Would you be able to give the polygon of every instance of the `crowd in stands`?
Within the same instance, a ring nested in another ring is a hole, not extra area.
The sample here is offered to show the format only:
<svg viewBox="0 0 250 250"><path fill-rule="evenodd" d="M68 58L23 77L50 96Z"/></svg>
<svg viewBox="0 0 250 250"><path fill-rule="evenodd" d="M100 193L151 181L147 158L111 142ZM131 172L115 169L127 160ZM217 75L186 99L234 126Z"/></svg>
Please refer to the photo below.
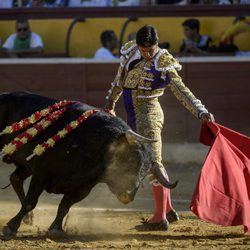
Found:
<svg viewBox="0 0 250 250"><path fill-rule="evenodd" d="M207 35L200 34L200 23L198 19L188 19L183 22L182 27L183 25L183 30L185 37L180 48L179 53L183 55L207 55L215 53L227 53L236 54L239 50L235 43L235 39L240 33L250 32L250 23L244 16L240 16L235 18L231 26L228 27L223 33L221 37L216 40L218 41L212 41L211 37ZM247 55L248 51L246 54L242 53L240 55Z"/></svg>
<svg viewBox="0 0 250 250"><path fill-rule="evenodd" d="M243 53L244 52L239 52L239 48L235 44L235 37L242 33L246 32L250 32L250 22L247 21L245 17L241 16L242 17L236 17L231 26L226 29L220 38L216 41L212 41L212 39L209 35L200 34L200 23L198 19L190 18L192 19L187 19L182 23L183 29L184 38L180 47L178 54L179 56L200 55L206 56L223 53L223 54L240 55L249 55L249 52ZM102 47L96 51L94 58L103 59L114 59L118 57L112 53L117 47L117 38L115 33L111 30L106 30L101 35L101 39ZM170 45L168 42L162 42L158 44L160 48L169 49ZM128 37L128 41L130 40L134 40L136 33L132 32Z"/></svg>
<svg viewBox="0 0 250 250"><path fill-rule="evenodd" d="M129 6L152 5L169 4L183 5L190 4L216 4L220 5L241 4L250 4L250 0L0 0L0 8L23 7L96 7Z"/></svg>
<svg viewBox="0 0 250 250"><path fill-rule="evenodd" d="M0 6L1 8L22 7L102 7L121 6L137 6L141 4L146 4L150 3L150 0L98 0L1 0L0 2Z"/></svg>
<svg viewBox="0 0 250 250"><path fill-rule="evenodd" d="M235 37L244 32L250 32L250 23L243 15L235 18L231 26L228 27L217 41L213 41L209 35L200 33L200 20L193 18L187 19L182 23L184 40L183 40L178 53L180 56L197 55L208 55L214 53L227 53L236 54L240 50L235 44ZM15 25L16 32L10 35L3 43L1 49L1 54L10 57L25 57L33 55L39 55L43 53L43 42L41 36L31 31L28 19L21 18L16 21L16 27ZM117 36L113 30L104 30L100 36L101 47L94 53L94 58L99 59L115 59L119 57L118 39ZM171 45L167 42L162 42L158 44L160 48L169 49ZM127 36L127 41L134 40L137 33L133 32Z"/></svg>
<svg viewBox="0 0 250 250"><path fill-rule="evenodd" d="M250 0L156 0L155 3L156 4L174 4L178 5L195 4L206 4L223 5L240 4L250 4Z"/></svg>

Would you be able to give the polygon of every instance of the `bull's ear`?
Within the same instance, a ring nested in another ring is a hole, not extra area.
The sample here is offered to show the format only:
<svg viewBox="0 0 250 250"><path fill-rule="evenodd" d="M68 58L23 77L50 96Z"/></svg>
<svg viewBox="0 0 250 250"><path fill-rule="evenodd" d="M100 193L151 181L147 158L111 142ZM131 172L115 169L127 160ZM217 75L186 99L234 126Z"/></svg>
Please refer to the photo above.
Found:
<svg viewBox="0 0 250 250"><path fill-rule="evenodd" d="M134 145L138 143L138 142L149 143L156 142L156 140L148 138L145 137L138 134L131 130L128 130L125 135L127 140L130 145Z"/></svg>

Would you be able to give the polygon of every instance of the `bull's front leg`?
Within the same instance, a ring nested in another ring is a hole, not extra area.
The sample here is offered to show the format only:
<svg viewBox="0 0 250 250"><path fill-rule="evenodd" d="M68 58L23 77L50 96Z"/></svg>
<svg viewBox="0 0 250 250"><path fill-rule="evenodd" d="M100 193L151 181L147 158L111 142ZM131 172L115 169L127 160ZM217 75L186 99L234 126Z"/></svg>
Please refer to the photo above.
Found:
<svg viewBox="0 0 250 250"><path fill-rule="evenodd" d="M44 189L44 182L40 181L42 180L33 176L31 180L29 188L26 196L20 210L16 216L11 219L3 229L3 235L7 237L10 237L15 236L23 218L27 213L34 209L38 201L39 196L40 196Z"/></svg>
<svg viewBox="0 0 250 250"><path fill-rule="evenodd" d="M75 190L71 192L64 195L60 203L58 208L56 217L55 219L49 228L49 235L54 236L59 236L64 233L62 226L64 217L66 216L69 211L70 207L74 204L80 201L86 197L89 193L94 185L90 185L92 186L85 187L85 189L80 191L78 189L77 191Z"/></svg>
<svg viewBox="0 0 250 250"><path fill-rule="evenodd" d="M25 194L23 186L25 180L31 175L29 171L23 166L18 163L15 163L15 164L17 168L11 175L10 177L10 181L22 205L24 204ZM25 223L29 225L32 225L33 223L33 212L31 211L24 216L23 221Z"/></svg>

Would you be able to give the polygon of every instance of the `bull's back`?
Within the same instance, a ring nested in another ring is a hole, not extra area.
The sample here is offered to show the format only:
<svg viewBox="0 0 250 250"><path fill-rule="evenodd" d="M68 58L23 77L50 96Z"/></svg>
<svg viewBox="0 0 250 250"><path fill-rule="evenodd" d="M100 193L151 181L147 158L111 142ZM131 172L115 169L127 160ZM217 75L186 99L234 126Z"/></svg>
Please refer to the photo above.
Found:
<svg viewBox="0 0 250 250"><path fill-rule="evenodd" d="M16 152L14 156L16 161L29 168L33 171L43 171L52 176L56 176L60 175L64 178L70 177L77 178L86 175L88 178L104 171L105 161L105 155L109 144L116 139L127 130L127 126L125 122L104 112L99 112L91 116L82 123L81 126L70 132L67 136L56 143L53 148L50 148L40 156L35 156L33 160L27 161L25 157L29 156L37 145L41 144L56 134L72 121L77 119L85 111L94 107L76 102L68 107L68 109L59 120L55 122ZM5 119L5 126L18 121L30 115L36 111L47 107L57 101L53 99L25 92L17 92L1 95L0 98L5 104L4 111L9 114ZM17 134L9 136L3 136L5 139L4 144L10 142ZM0 146L1 144L1 136L0 138Z"/></svg>

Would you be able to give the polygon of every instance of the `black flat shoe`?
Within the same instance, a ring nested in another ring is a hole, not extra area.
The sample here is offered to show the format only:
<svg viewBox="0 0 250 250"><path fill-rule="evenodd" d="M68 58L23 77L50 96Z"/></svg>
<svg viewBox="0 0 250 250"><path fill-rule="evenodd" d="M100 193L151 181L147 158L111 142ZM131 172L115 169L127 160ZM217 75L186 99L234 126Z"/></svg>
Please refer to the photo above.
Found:
<svg viewBox="0 0 250 250"><path fill-rule="evenodd" d="M180 219L178 214L174 209L170 211L167 215L167 220L170 222L168 223L172 223L178 221Z"/></svg>
<svg viewBox="0 0 250 250"><path fill-rule="evenodd" d="M136 230L141 231L167 231L169 226L169 222L166 220L160 221L162 222L154 223L149 223L147 219L144 218L143 217L140 225L136 225L135 228Z"/></svg>

